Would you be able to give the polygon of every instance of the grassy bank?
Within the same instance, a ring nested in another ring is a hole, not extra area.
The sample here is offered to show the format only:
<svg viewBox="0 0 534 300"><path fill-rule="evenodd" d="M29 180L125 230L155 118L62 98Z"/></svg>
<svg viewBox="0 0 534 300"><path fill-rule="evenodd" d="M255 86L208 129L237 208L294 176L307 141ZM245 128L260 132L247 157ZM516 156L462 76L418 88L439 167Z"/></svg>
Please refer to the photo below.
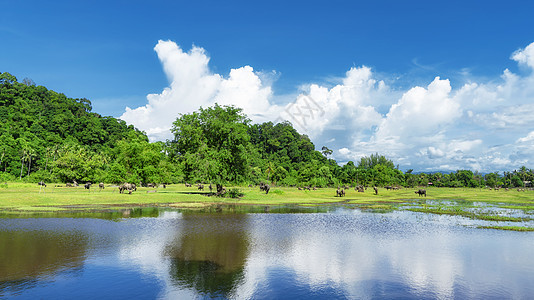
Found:
<svg viewBox="0 0 534 300"><path fill-rule="evenodd" d="M258 187L237 187L245 194L240 199L235 199L211 196L208 188L201 192L195 187L188 188L181 184L169 185L165 188L140 188L131 194L119 194L117 187L112 185L106 185L105 189L100 190L95 185L88 191L83 186L75 187L67 187L63 184L48 184L47 188L42 188L36 184L24 183L6 183L0 190L0 209L32 209L41 210L45 208L58 208L74 205L133 205L168 204L189 206L194 205L207 205L221 203L235 203L247 205L268 205L299 204L303 205L336 203L341 202L348 204L371 205L397 204L419 202L434 200L453 200L462 203L473 203L480 202L491 203L505 207L530 210L534 207L534 191L500 190L500 191L481 189L427 188L427 197L420 197L414 193L417 189L407 189L393 190L379 189L379 194L375 195L372 189L368 189L362 194L351 189L347 190L345 197L336 197L336 188L325 188L314 191L303 191L290 187L272 187L269 194L260 191Z"/></svg>
<svg viewBox="0 0 534 300"><path fill-rule="evenodd" d="M63 184L50 184L44 189L36 184L24 183L7 183L0 186L0 212L14 214L53 211L82 211L106 208L153 206L184 208L203 208L220 204L261 205L289 205L312 206L328 204L341 204L357 207L364 211L375 212L388 212L401 208L417 212L460 216L478 220L517 222L533 220L529 216L534 214L534 191L499 190L459 188L427 188L427 197L420 197L415 193L416 189L387 190L380 188L377 196L372 189L367 189L363 194L352 189L346 190L346 197L335 197L337 189L329 188L307 191L289 187L272 187L269 194L260 191L258 187L238 187L245 195L238 199L226 198L213 196L208 189L200 191L195 187L186 187L182 184L169 185L165 188L140 188L131 194L119 194L117 186L107 185L101 191L96 185L87 191L83 186L67 187ZM521 211L529 217L516 217L487 212L472 211L480 203L487 203L494 207Z"/></svg>

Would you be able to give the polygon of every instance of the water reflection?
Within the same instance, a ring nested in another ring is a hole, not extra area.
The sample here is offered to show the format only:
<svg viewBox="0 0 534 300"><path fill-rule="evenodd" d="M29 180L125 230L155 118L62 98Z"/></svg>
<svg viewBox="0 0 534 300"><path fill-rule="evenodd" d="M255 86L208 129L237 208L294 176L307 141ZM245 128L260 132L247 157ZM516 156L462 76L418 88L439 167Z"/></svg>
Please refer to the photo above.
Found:
<svg viewBox="0 0 534 300"><path fill-rule="evenodd" d="M181 288L194 288L199 294L213 297L223 297L228 298L243 279L245 263L247 259L249 244L247 233L247 214L218 214L214 215L198 214L185 214L182 219L181 226L181 232L166 248L165 254L171 258L170 273L174 284Z"/></svg>
<svg viewBox="0 0 534 300"><path fill-rule="evenodd" d="M37 278L50 277L56 276L62 272L68 272L70 276L76 276L76 273L83 269L84 259L85 261L88 242L88 237L78 232L61 232L16 230L14 231L0 231L0 292L15 292L33 286L37 283Z"/></svg>
<svg viewBox="0 0 534 300"><path fill-rule="evenodd" d="M19 214L12 212L8 213L4 212L0 213L0 219L10 219L8 218L16 219L39 218L85 218L109 220L119 220L125 218L157 217L161 214L161 209L154 207L122 208L124 209L116 208L101 208L78 206L73 206L71 211L47 212L37 212L19 213ZM82 209L90 209L87 211Z"/></svg>
<svg viewBox="0 0 534 300"><path fill-rule="evenodd" d="M231 207L210 208L200 211L130 211L127 218L90 219L86 218L24 219L0 219L0 296L19 296L26 299L43 298L114 298L183 299L215 297L237 299L258 299L405 298L422 299L479 298L529 298L534 292L534 262L531 258L534 250L533 233L508 232L465 227L475 221L463 218L440 215L428 215L406 211L378 214L363 213L356 209L322 209L320 213L305 213L295 210L284 211L275 207L264 213L266 207L253 207L251 213L244 213L247 208Z"/></svg>

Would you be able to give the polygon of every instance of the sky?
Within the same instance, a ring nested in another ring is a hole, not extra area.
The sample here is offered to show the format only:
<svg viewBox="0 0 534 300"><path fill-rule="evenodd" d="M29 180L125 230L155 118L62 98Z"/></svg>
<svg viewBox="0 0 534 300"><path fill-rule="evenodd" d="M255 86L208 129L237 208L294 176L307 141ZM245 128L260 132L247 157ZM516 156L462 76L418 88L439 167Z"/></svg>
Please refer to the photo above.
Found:
<svg viewBox="0 0 534 300"><path fill-rule="evenodd" d="M170 127L179 115L217 104L240 106L254 123L290 121L299 132L308 135L318 150L325 146L333 150L332 157L342 164L376 153L387 156L404 171L411 169L424 172L466 169L483 172L513 170L523 166L534 167L534 1L265 1L12 1L0 0L0 72L9 72L19 79L30 78L37 84L74 98L87 98L92 102L94 113L120 118L146 132L151 141L171 139Z"/></svg>

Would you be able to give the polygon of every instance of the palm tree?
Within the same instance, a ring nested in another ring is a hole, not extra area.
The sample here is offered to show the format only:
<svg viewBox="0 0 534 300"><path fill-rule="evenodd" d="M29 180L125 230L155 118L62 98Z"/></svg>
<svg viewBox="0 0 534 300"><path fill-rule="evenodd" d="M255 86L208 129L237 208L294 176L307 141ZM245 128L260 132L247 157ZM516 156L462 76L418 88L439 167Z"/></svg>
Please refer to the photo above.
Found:
<svg viewBox="0 0 534 300"><path fill-rule="evenodd" d="M269 162L267 165L266 173L267 173L268 180L270 181L275 172L275 168L272 162Z"/></svg>
<svg viewBox="0 0 534 300"><path fill-rule="evenodd" d="M36 155L36 151L32 148L29 146L27 150L28 154L27 153L28 159L28 170L27 174L28 176L30 175L32 160Z"/></svg>
<svg viewBox="0 0 534 300"><path fill-rule="evenodd" d="M26 159L27 161L27 156L28 154L26 149L24 149L22 150L21 161L21 170L19 178L20 180L22 177L24 162Z"/></svg>

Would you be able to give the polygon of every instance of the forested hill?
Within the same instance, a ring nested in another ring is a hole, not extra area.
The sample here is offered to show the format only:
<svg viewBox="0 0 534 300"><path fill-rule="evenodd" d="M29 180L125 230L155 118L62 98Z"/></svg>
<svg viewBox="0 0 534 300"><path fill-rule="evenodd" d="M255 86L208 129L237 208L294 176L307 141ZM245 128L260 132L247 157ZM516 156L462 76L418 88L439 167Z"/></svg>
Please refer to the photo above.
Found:
<svg viewBox="0 0 534 300"><path fill-rule="evenodd" d="M8 73L0 73L0 170L14 174L20 173L20 169L25 169L22 175L26 175L49 166L51 161L58 158L59 154L66 145L71 147L80 146L88 151L105 152L115 147L118 141L128 136L147 141L146 135L123 121L112 117L104 117L92 111L91 102L86 99L75 99L69 98L63 94L50 90L43 86L36 86L31 80L25 79L22 83L17 81L16 77ZM21 161L28 163L21 167Z"/></svg>
<svg viewBox="0 0 534 300"><path fill-rule="evenodd" d="M7 73L1 73L0 78L0 118L2 122L0 126L2 135L7 134L16 139L23 138L30 142L34 141L38 144L53 144L62 143L67 140L83 145L91 146L94 150L103 147L111 147L129 132L133 132L137 135L146 138L143 133L135 129L132 125L128 126L124 121L111 117L104 117L92 111L91 102L85 98L79 99L68 98L64 94L49 90L43 86L37 86L26 79L27 83L18 83L16 77Z"/></svg>

